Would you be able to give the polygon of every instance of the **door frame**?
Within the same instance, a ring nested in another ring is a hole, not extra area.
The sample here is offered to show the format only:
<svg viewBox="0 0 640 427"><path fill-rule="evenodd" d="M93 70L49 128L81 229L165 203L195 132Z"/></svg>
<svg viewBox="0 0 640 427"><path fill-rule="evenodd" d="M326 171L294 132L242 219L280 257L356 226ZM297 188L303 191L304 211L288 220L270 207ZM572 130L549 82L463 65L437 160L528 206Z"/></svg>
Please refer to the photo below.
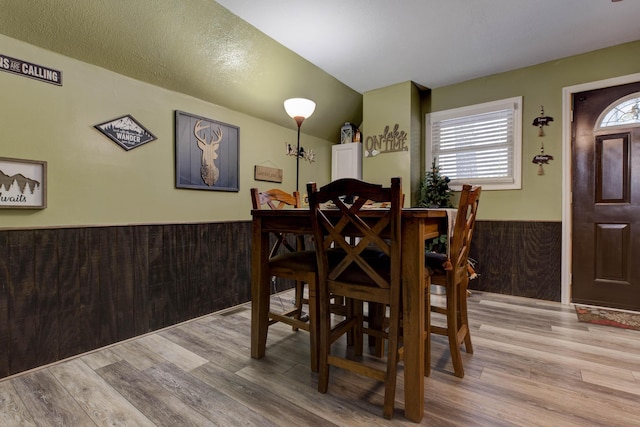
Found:
<svg viewBox="0 0 640 427"><path fill-rule="evenodd" d="M561 272L561 304L571 304L572 238L572 189L571 185L572 181L571 159L572 99L574 93L631 83L640 81L640 73L628 75L564 87L562 93L562 153L563 157L562 168L562 227Z"/></svg>

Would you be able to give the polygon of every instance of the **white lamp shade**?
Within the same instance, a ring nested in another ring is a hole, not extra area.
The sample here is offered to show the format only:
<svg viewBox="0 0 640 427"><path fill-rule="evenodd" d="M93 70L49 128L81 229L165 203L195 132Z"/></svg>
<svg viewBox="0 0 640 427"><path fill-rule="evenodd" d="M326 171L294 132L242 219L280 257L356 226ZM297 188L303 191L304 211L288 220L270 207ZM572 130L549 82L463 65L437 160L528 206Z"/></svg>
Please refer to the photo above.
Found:
<svg viewBox="0 0 640 427"><path fill-rule="evenodd" d="M290 117L294 118L298 117L302 117L305 119L311 116L315 110L316 104L312 101L308 99L302 98L292 98L284 101L284 106L285 110Z"/></svg>

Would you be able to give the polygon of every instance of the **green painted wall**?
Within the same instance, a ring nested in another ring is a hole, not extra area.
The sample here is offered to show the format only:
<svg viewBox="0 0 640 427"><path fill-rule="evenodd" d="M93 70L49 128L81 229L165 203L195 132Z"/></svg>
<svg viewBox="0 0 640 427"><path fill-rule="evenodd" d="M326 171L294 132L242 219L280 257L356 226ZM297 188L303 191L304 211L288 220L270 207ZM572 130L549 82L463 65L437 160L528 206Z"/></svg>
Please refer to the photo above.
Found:
<svg viewBox="0 0 640 427"><path fill-rule="evenodd" d="M162 223L246 220L250 218L249 188L267 188L279 186L291 192L295 187L295 157L285 156L285 142L295 144L297 127L291 118L289 127L284 127L183 94L146 83L0 35L0 53L63 71L63 86L59 87L5 72L0 72L0 90L3 100L0 104L0 156L48 161L48 207L43 210L0 209L0 228ZM240 127L240 192L226 192L176 189L174 170L174 110L181 110ZM97 131L92 126L130 113L159 139L127 152ZM315 180L323 184L330 179L331 141L304 134L305 126L315 120L313 115L302 126L301 146L317 153L315 163L300 161L300 183ZM253 176L255 164L284 169L283 184L254 181ZM282 116L287 115L279 101Z"/></svg>
<svg viewBox="0 0 640 427"><path fill-rule="evenodd" d="M367 92L363 95L363 122L362 129L363 135L364 151L371 148L371 144L374 138L379 142L383 139L384 130L388 125L390 133L396 124L400 125L397 130L407 132L407 138L405 144L409 149L407 151L389 152L363 158L363 180L389 185L391 177L398 176L402 178L403 190L406 196L405 201L406 206L410 203L409 195L413 193L413 187L416 176L414 171L412 176L412 162L420 162L420 153L419 146L420 142L419 121L417 126L415 111L419 111L419 98L416 94L417 89L412 82L406 82Z"/></svg>
<svg viewBox="0 0 640 427"><path fill-rule="evenodd" d="M478 219L560 221L562 217L562 133L563 126L562 107L562 89L566 87L640 72L640 40L614 47L473 80L432 90L429 97L424 98L423 109L425 113L453 108L517 96L523 96L523 139L522 190L483 191ZM544 140L545 152L554 156L554 160L544 167L544 176L537 175L538 166L530 162L540 151L540 139ZM553 117L554 121L545 128L546 137L538 138L538 128L532 125L534 118L540 115L540 105L544 105L545 114Z"/></svg>
<svg viewBox="0 0 640 427"><path fill-rule="evenodd" d="M260 164L284 169L283 188L293 190L295 183L295 159L284 155L284 142L295 143L296 133L295 124L281 126L190 95L153 85L4 36L0 36L1 53L62 70L64 74L64 86L57 87L0 71L0 89L4 102L0 103L0 156L49 161L48 190L48 208L41 211L0 210L0 228L52 226L214 221L249 219L248 189L254 185L263 188L272 184L253 181L253 167ZM640 72L640 45L640 41L422 92L410 81L364 93L362 132L365 143L368 136L379 135L387 124L391 129L395 124L408 133L409 151L383 154L363 159L363 179L387 184L391 176L402 176L405 191L414 203L414 194L424 166L422 120L424 113L521 95L524 99L523 130L523 190L484 192L479 219L560 221L562 212L562 87ZM240 126L240 193L233 193L174 189L174 110L181 110ZM160 139L127 152L94 130L93 125L130 113ZM302 146L317 153L315 164L301 161L300 183L315 180L321 185L329 181L330 174L330 144L336 141L305 135L305 129L314 127L314 120L324 120L320 109L303 124ZM555 157L542 176L537 175L537 166L530 162L541 146L536 129L530 124L539 113L540 104L555 120L546 130L545 151ZM324 101L327 105L340 104L342 96ZM285 116L280 99L275 107ZM345 120L336 123L336 133Z"/></svg>
<svg viewBox="0 0 640 427"><path fill-rule="evenodd" d="M362 123L362 95L275 41L212 0L39 0L35 1L13 0L0 0L0 33L18 40L161 87L188 95L286 127L291 119L282 113L282 100L293 97L305 97L317 101L316 118L305 124L305 133L338 143L340 128L345 122ZM12 56L3 44L0 53Z"/></svg>

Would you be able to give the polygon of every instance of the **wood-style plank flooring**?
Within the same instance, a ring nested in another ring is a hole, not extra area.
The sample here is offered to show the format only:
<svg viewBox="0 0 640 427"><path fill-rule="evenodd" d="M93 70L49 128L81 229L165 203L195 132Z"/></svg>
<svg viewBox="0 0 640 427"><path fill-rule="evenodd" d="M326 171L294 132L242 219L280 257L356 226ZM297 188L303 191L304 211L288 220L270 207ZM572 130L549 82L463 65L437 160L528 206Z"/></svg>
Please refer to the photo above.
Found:
<svg viewBox="0 0 640 427"><path fill-rule="evenodd" d="M0 426L237 426L367 426L414 425L403 417L403 372L400 368L394 420L382 419L382 384L338 370L332 370L328 394L317 393L317 375L309 371L308 338L306 331L293 332L285 324L270 327L266 358L257 361L249 357L250 305L244 305L0 381ZM445 337L434 336L433 371L425 381L424 426L640 426L640 332L579 323L572 307L552 302L476 292L469 298L474 355L463 354L466 376L462 380L453 376ZM281 297L287 305L290 296Z"/></svg>

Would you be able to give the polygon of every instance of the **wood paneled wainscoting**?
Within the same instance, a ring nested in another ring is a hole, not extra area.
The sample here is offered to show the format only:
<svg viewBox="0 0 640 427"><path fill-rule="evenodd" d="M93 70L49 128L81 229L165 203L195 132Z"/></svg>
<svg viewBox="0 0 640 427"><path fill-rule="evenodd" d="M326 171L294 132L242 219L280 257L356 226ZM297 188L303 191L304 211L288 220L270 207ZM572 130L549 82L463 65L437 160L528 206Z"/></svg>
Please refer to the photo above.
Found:
<svg viewBox="0 0 640 427"><path fill-rule="evenodd" d="M249 301L251 284L251 221L215 223L63 228L23 230L0 230L0 378L53 362L219 310ZM478 263L479 278L470 282L470 288L497 293L560 301L561 222L477 221L471 255ZM288 289L293 284L283 283L278 290Z"/></svg>
<svg viewBox="0 0 640 427"><path fill-rule="evenodd" d="M475 228L470 256L477 261L478 279L470 281L469 288L483 291L555 301L561 301L561 258L562 222L495 221L478 221Z"/></svg>
<svg viewBox="0 0 640 427"><path fill-rule="evenodd" d="M238 222L40 229L0 231L0 377L4 377L149 332L250 300L251 266L251 222Z"/></svg>

